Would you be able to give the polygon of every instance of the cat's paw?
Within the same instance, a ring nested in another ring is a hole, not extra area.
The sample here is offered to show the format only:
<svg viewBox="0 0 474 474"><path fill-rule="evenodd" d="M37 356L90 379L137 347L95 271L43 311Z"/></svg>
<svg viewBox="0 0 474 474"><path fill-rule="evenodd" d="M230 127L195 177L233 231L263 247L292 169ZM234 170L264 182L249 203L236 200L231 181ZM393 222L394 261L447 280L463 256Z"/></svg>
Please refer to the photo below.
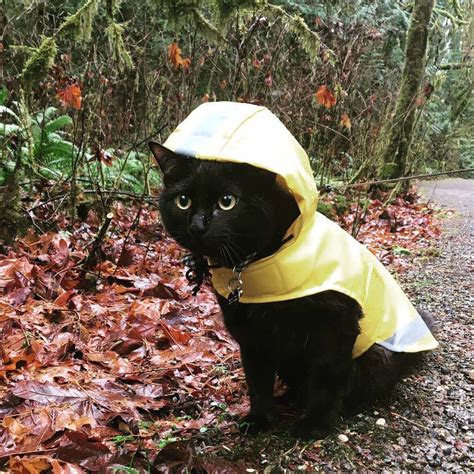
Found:
<svg viewBox="0 0 474 474"><path fill-rule="evenodd" d="M240 431L245 434L257 434L263 431L266 431L270 428L271 424L270 416L266 415L261 415L249 414L241 419L239 426Z"/></svg>

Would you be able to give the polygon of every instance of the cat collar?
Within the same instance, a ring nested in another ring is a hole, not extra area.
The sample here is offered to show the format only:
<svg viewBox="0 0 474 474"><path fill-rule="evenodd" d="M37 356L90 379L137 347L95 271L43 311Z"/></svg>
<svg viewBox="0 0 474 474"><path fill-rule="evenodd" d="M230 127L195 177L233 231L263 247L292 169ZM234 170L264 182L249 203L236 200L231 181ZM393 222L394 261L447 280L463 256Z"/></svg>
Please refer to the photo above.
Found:
<svg viewBox="0 0 474 474"><path fill-rule="evenodd" d="M210 265L204 256L195 254L186 254L182 260L183 264L188 268L185 274L188 281L195 284L191 295L196 296L204 280L205 276L209 276L209 269L221 267L223 265ZM232 268L232 276L228 282L228 288L230 293L227 299L230 304L238 302L243 292L243 282L241 276L244 270L254 259L256 255L256 251L246 257L246 258Z"/></svg>

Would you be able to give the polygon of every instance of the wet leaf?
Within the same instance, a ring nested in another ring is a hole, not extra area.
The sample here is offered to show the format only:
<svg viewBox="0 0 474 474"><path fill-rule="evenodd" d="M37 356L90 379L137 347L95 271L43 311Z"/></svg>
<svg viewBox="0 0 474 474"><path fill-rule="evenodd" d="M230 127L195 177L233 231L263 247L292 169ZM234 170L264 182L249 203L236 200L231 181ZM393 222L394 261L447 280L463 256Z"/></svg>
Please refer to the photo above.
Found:
<svg viewBox="0 0 474 474"><path fill-rule="evenodd" d="M75 109L81 109L82 101L82 93L80 85L76 82L68 84L58 91L57 95L59 100L64 107L71 107Z"/></svg>
<svg viewBox="0 0 474 474"><path fill-rule="evenodd" d="M168 47L168 57L170 61L176 69L180 67L186 70L190 68L191 60L188 58L183 58L181 55L181 48L179 48L178 43L171 43Z"/></svg>
<svg viewBox="0 0 474 474"><path fill-rule="evenodd" d="M325 108L329 109L333 107L336 103L337 101L332 91L325 85L321 85L315 95L317 103L324 106Z"/></svg>
<svg viewBox="0 0 474 474"><path fill-rule="evenodd" d="M51 383L44 383L33 381L25 381L21 382L18 382L12 390L12 393L18 397L23 399L35 401L42 404L63 403L75 403L86 400L90 397L82 390L71 388L64 388L57 384Z"/></svg>
<svg viewBox="0 0 474 474"><path fill-rule="evenodd" d="M343 113L341 117L340 123L341 125L342 126L349 130L351 130L352 125L348 114L347 113Z"/></svg>

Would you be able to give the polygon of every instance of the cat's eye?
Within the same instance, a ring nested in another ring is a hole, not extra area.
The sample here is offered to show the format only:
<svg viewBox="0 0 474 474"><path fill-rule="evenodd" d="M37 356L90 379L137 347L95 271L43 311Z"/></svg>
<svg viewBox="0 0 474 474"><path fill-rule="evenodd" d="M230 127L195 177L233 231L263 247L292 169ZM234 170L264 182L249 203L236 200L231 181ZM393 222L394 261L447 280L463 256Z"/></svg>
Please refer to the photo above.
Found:
<svg viewBox="0 0 474 474"><path fill-rule="evenodd" d="M190 208L191 206L191 200L187 195L183 194L180 195L179 195L175 198L175 202L178 208L182 210L186 210Z"/></svg>
<svg viewBox="0 0 474 474"><path fill-rule="evenodd" d="M228 192L227 194L222 195L218 200L218 204L221 209L226 211L230 210L235 207L235 206L237 202L237 198Z"/></svg>

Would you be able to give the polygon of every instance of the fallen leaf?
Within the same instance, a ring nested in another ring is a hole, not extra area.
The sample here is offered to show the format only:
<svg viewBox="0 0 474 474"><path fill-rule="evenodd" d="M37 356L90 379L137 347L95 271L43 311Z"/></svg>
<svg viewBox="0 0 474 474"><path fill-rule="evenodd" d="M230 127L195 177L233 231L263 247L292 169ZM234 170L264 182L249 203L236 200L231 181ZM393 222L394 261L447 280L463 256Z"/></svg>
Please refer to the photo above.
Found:
<svg viewBox="0 0 474 474"><path fill-rule="evenodd" d="M34 381L20 381L12 388L12 393L18 397L23 399L36 401L43 404L59 403L63 403L67 402L72 403L89 399L89 396L84 391L73 388L64 388L57 384L53 383L42 383Z"/></svg>
<svg viewBox="0 0 474 474"><path fill-rule="evenodd" d="M9 464L10 470L9 472L13 474L39 474L46 470L50 467L50 463L43 457L21 458L15 457L11 457Z"/></svg>
<svg viewBox="0 0 474 474"><path fill-rule="evenodd" d="M68 432L65 433L66 438L72 442L67 445L61 446L57 449L57 456L65 461L80 462L90 458L97 458L110 453L109 449L106 445L82 432Z"/></svg>
<svg viewBox="0 0 474 474"><path fill-rule="evenodd" d="M14 417L8 416L3 419L2 426L7 430L14 440L17 443L21 442L30 431L30 429L24 425Z"/></svg>

